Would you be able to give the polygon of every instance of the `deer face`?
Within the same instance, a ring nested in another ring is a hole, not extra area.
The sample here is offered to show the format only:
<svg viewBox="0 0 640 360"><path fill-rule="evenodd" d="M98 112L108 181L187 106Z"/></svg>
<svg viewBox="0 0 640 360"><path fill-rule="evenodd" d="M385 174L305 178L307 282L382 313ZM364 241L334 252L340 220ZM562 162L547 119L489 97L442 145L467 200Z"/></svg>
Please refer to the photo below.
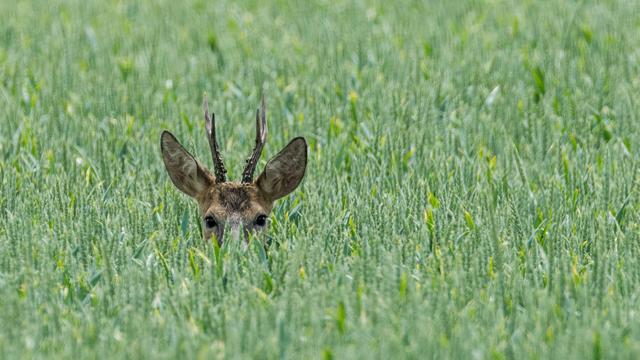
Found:
<svg viewBox="0 0 640 360"><path fill-rule="evenodd" d="M289 194L300 184L305 172L307 160L307 144L302 136L294 139L269 161L260 176L254 181L252 177L266 139L266 123L264 101L256 117L257 134L255 148L246 165L241 182L227 182L225 168L219 153L215 133L215 116L209 116L208 107L205 97L204 108L207 133L215 168L215 176L211 173L187 151L170 132L164 131L161 136L161 147L164 164L172 181L177 188L197 201L200 212L204 239L209 239L214 236L221 245L225 231L230 231L233 238L239 238L241 232L247 240L250 232L264 231L268 226L268 217L276 200Z"/></svg>

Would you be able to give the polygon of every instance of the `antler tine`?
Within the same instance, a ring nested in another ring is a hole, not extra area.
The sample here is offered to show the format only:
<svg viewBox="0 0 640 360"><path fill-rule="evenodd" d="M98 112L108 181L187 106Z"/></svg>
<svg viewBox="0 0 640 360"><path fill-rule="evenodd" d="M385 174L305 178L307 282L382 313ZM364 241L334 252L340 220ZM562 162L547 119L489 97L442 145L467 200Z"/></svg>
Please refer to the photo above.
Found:
<svg viewBox="0 0 640 360"><path fill-rule="evenodd" d="M263 94L261 101L261 108L256 111L256 131L255 146L251 156L246 161L246 165L242 175L242 183L251 183L253 180L253 174L254 172L262 152L266 139L267 132L266 115L266 108Z"/></svg>
<svg viewBox="0 0 640 360"><path fill-rule="evenodd" d="M205 119L205 124L207 135L208 141L210 146L212 157L214 164L214 169L216 181L221 183L226 181L226 173L227 171L222 160L218 147L216 136L215 125L215 114L209 114L208 103L207 95L205 93L203 103L203 107Z"/></svg>

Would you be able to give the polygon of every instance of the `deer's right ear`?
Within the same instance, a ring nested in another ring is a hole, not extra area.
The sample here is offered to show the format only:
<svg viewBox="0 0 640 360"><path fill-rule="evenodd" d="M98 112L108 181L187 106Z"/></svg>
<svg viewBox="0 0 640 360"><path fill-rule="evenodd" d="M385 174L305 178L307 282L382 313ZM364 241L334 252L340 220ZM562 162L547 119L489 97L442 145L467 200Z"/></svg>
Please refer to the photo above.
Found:
<svg viewBox="0 0 640 360"><path fill-rule="evenodd" d="M161 147L163 159L166 169L172 181L177 188L186 194L194 198L209 188L214 182L213 176L188 152L187 152L174 136L169 131L163 131L161 138Z"/></svg>
<svg viewBox="0 0 640 360"><path fill-rule="evenodd" d="M305 173L307 162L307 145L304 138L299 137L294 139L282 150L273 158L269 160L261 174L256 181L257 186L265 197L271 201L274 201L285 196L293 191L300 183Z"/></svg>

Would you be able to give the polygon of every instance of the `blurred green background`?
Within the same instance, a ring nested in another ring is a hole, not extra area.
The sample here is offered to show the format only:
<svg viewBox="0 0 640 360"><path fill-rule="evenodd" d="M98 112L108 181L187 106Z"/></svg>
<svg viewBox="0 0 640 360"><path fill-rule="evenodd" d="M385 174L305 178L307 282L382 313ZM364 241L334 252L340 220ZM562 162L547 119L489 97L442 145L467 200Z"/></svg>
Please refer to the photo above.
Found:
<svg viewBox="0 0 640 360"><path fill-rule="evenodd" d="M0 16L0 358L570 358L637 358L640 354L640 212L637 165L640 142L640 1L398 1L76 1L2 1ZM276 204L269 236L275 244L265 252L256 241L247 249L228 242L219 250L201 239L196 205L172 186L160 157L159 134L169 128L203 163L210 164L200 102L205 91L218 121L219 139L231 179L237 179L253 144L255 110L263 92L268 102L269 138L259 168L294 136L305 136L309 144L309 164L304 182L292 195Z"/></svg>

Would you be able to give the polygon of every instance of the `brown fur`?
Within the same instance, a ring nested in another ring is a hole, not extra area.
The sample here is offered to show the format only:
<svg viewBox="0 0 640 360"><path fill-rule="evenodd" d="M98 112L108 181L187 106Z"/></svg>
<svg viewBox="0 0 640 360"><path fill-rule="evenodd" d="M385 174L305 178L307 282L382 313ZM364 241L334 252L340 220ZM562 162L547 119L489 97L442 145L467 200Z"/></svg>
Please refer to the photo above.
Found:
<svg viewBox="0 0 640 360"><path fill-rule="evenodd" d="M247 240L249 232L265 230L269 225L260 226L256 220L262 215L268 217L276 200L289 194L300 184L305 172L307 160L307 146L304 138L295 138L284 149L268 162L264 170L257 180L251 183L225 182L217 182L214 176L191 155L184 149L173 135L165 131L161 137L161 146L164 163L172 181L177 188L197 201L200 211L204 238L209 239L214 235L221 244L226 229L230 229L233 233L239 233L241 228ZM208 229L206 219L211 216L215 221L215 226Z"/></svg>

